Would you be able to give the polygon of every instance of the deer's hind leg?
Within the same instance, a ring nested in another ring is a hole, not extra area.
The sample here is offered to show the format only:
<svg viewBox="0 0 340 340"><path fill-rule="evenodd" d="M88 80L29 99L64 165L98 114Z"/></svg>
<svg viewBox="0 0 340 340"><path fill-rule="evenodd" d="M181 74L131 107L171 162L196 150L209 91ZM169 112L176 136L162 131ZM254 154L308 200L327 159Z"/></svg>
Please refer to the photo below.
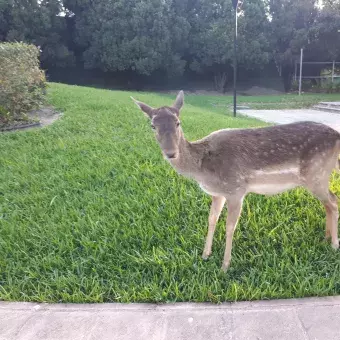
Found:
<svg viewBox="0 0 340 340"><path fill-rule="evenodd" d="M335 249L339 249L338 228L338 220L339 216L338 207L338 198L329 189L329 179L333 170L338 164L338 150L330 150L323 158L317 157L311 160L305 169L305 187L311 191L321 202L324 206L326 211L326 232L325 234L326 238L331 238L332 247Z"/></svg>
<svg viewBox="0 0 340 340"><path fill-rule="evenodd" d="M329 203L328 201L326 205L325 203L326 212L326 216L329 215L328 220L329 218L329 230L331 237L332 246L334 249L338 249L339 247L338 230L338 221L339 217L338 206L338 199L335 194L329 191Z"/></svg>
<svg viewBox="0 0 340 340"><path fill-rule="evenodd" d="M213 239L216 226L218 220L226 200L224 197L216 196L212 196L212 201L210 210L209 221L208 233L206 239L206 241L202 257L203 259L207 259L211 254Z"/></svg>
<svg viewBox="0 0 340 340"><path fill-rule="evenodd" d="M338 220L339 216L338 207L338 199L335 194L332 193L328 188L328 181L325 185L315 186L310 191L321 201L325 208L326 212L326 238L331 238L332 247L335 249L339 249L338 228Z"/></svg>

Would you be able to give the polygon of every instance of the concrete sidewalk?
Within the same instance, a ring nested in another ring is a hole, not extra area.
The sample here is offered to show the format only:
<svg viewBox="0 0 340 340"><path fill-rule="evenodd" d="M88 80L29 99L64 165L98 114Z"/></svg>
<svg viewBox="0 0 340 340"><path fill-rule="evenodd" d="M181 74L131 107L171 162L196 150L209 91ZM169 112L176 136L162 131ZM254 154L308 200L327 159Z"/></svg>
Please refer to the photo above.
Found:
<svg viewBox="0 0 340 340"><path fill-rule="evenodd" d="M238 110L239 114L251 117L256 118L263 121L276 124L284 124L296 122L301 121L312 121L322 123L328 125L332 127L336 127L340 126L340 114L309 109L282 110L252 110L249 109L245 110Z"/></svg>
<svg viewBox="0 0 340 340"><path fill-rule="evenodd" d="M293 340L308 339L319 340L340 340L340 297L283 300L252 302L228 303L220 305L183 303L166 305L138 304L48 304L22 303L0 303L0 340L6 340L101 340L173 340L177 339L190 340L222 340L269 340L282 339Z"/></svg>

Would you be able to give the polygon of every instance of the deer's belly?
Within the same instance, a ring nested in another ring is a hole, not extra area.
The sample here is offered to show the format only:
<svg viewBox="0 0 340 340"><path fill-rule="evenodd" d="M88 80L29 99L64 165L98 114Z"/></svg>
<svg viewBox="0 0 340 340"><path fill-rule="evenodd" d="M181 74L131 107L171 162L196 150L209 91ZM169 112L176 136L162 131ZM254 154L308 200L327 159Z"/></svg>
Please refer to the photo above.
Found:
<svg viewBox="0 0 340 340"><path fill-rule="evenodd" d="M274 170L263 170L255 172L251 178L248 185L247 191L258 194L269 195L274 195L294 188L300 185L301 181L298 168L288 168L281 170L282 169Z"/></svg>
<svg viewBox="0 0 340 340"><path fill-rule="evenodd" d="M293 183L286 183L278 185L279 184L272 184L266 183L267 184L262 184L256 183L258 184L253 184L248 188L248 192L265 195L275 195L294 188L298 186L298 185L299 184L291 182Z"/></svg>
<svg viewBox="0 0 340 340"><path fill-rule="evenodd" d="M200 188L209 195L218 197L219 196L225 196L225 195L220 188L209 186L204 185L200 183Z"/></svg>

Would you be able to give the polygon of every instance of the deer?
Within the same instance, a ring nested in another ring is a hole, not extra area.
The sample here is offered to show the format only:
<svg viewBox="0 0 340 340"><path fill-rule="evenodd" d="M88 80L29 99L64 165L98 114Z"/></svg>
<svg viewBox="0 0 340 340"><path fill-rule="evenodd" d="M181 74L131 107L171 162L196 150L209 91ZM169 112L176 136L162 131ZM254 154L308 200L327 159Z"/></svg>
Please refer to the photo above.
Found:
<svg viewBox="0 0 340 340"><path fill-rule="evenodd" d="M326 213L326 222L325 235L326 239L331 238L331 244L334 249L339 249L338 228L338 200L335 194L329 190L329 181L332 170L339 169L340 133L326 125L309 121L255 128L239 129L223 129L216 131L201 139L193 142L187 141L182 130L180 120L180 112L184 104L184 92L180 90L173 105L154 108L131 97L134 102L151 121L151 126L164 157L179 174L195 180L203 191L211 196L211 204L208 222L208 230L202 257L207 260L211 254L215 229L223 207L227 204L226 235L226 242L222 270L226 272L230 265L231 257L233 236L242 210L242 206L245 196L249 193L271 196L299 187L303 187L313 194L324 206Z"/></svg>

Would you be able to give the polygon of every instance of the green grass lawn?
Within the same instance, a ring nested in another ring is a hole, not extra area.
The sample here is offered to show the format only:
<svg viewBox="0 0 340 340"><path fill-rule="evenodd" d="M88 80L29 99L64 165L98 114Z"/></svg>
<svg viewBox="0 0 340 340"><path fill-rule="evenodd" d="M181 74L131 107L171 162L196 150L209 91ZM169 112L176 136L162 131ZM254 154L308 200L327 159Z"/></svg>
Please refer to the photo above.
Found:
<svg viewBox="0 0 340 340"><path fill-rule="evenodd" d="M340 252L333 251L328 243L324 241L325 214L321 204L302 189L269 198L250 194L245 201L244 208L235 236L231 267L225 275L220 269L225 244L224 213L217 227L212 257L206 262L201 259L207 227L210 199L195 183L177 175L162 157L147 120L131 101L130 94L154 106L169 105L174 98L170 96L112 91L55 84L51 84L49 92L50 102L65 114L62 119L46 128L0 135L0 299L5 300L64 302L98 302L109 301L126 302L209 301L242 300L330 295L340 294ZM210 106L209 101L213 99L232 102L230 98L188 96L182 114L183 127L188 139L193 140L220 128L260 126L264 124L256 120L223 116L224 108ZM331 187L340 194L340 177L334 174ZM261 99L270 102L274 97Z"/></svg>
<svg viewBox="0 0 340 340"><path fill-rule="evenodd" d="M271 95L269 96L238 96L237 103L239 105L244 105L248 106L252 109L293 109L308 108L322 101L340 101L340 94L315 94L307 93L300 96L296 94ZM224 107L230 108L233 103L233 98L230 96L191 96L188 100L189 103L197 104L210 110L214 106L225 112Z"/></svg>

